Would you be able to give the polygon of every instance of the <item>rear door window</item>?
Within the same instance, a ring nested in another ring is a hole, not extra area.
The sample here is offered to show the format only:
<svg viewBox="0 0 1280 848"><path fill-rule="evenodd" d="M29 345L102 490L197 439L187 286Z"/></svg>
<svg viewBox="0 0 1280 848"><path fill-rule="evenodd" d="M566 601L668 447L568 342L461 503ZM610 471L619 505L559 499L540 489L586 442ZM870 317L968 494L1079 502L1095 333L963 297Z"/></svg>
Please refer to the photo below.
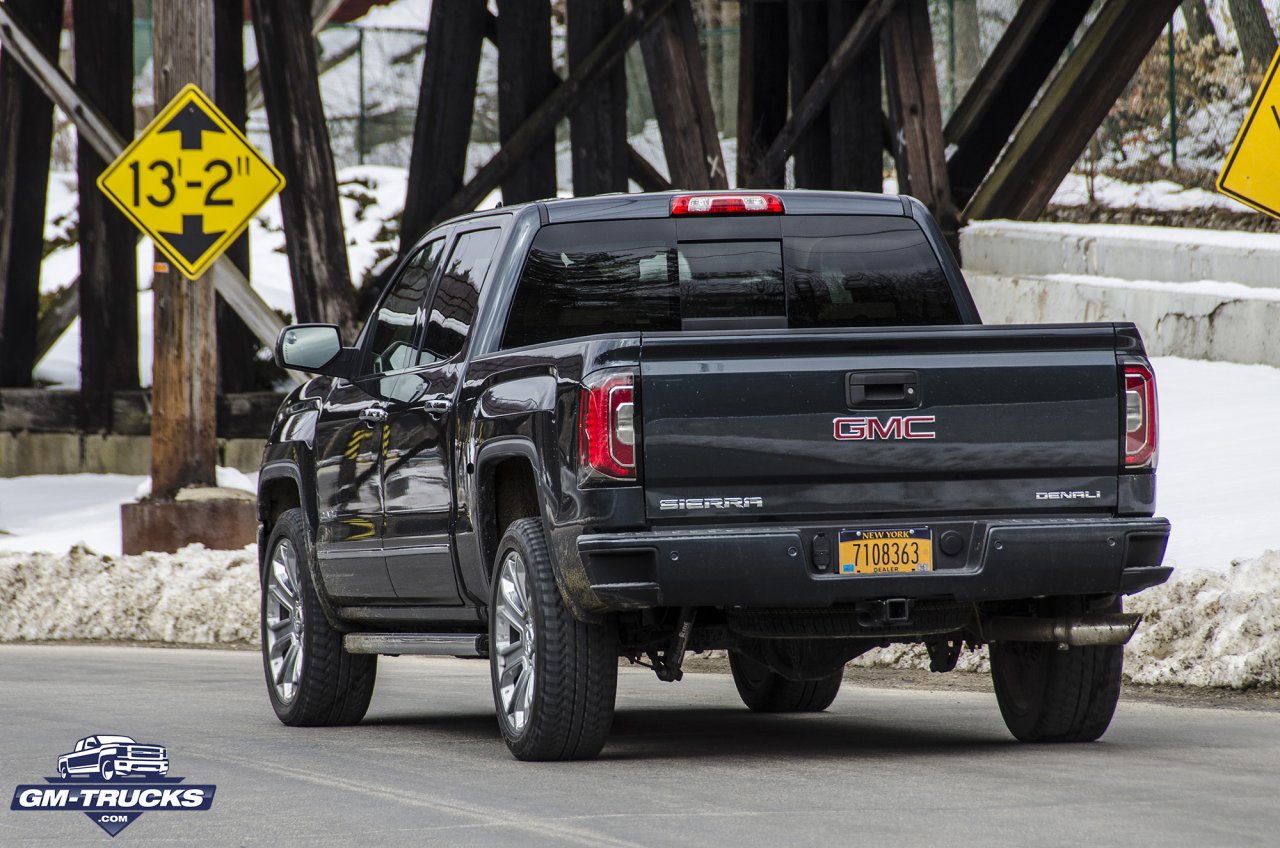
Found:
<svg viewBox="0 0 1280 848"><path fill-rule="evenodd" d="M603 333L760 328L863 327L961 323L959 312L942 269L920 227L910 219L861 216L799 216L782 218L782 238L679 241L671 218L547 225L535 237L513 302L503 340L504 349Z"/></svg>

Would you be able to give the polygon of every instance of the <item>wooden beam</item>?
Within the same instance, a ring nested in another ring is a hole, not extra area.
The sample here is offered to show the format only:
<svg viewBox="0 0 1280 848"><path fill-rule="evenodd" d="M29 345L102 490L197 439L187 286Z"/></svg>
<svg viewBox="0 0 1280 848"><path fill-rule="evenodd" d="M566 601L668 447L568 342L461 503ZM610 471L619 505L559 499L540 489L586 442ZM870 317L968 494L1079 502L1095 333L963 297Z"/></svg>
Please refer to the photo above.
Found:
<svg viewBox="0 0 1280 848"><path fill-rule="evenodd" d="M79 288L81 388L86 429L106 431L111 429L111 397L115 391L138 387L137 253L133 226L96 187L94 182L107 165L86 138L78 138L77 157L78 184L86 189L79 194L79 220L80 284ZM72 8L79 33L93 33L93 37L74 39L76 81L86 97L90 98L117 132L128 138L134 134L132 53L120 48L133 42L133 0L74 0Z"/></svg>
<svg viewBox="0 0 1280 848"><path fill-rule="evenodd" d="M56 59L62 17L61 5L37 0L10 0L1 7L0 29L4 35L4 48L0 55L0 115L5 116L0 131L0 386L30 386L36 359L36 333L40 269L43 256L43 232L53 126L51 101L23 71L20 53L13 49L13 18L20 15L30 28L29 50Z"/></svg>
<svg viewBox="0 0 1280 848"><path fill-rule="evenodd" d="M217 443L216 433L217 367L214 282L209 275L189 281L175 270L156 271L153 277L153 407L151 469L153 500L171 501L183 487L216 485ZM213 0L155 0L153 38L154 64L154 103L166 104L189 82L216 97L213 56L214 28ZM84 299L87 285L81 282L81 295Z"/></svg>
<svg viewBox="0 0 1280 848"><path fill-rule="evenodd" d="M628 191L629 153L626 122L627 84L625 67L620 64L588 86L582 102L570 115L571 158L574 193L579 196ZM592 49L624 16L622 0L566 0L569 68L577 67L589 54Z"/></svg>
<svg viewBox="0 0 1280 848"><path fill-rule="evenodd" d="M262 71L263 87L275 161L287 183L280 197L297 321L338 324L348 342L354 340L357 323L355 293L351 281L334 164L318 84L309 0L253 0L254 27Z"/></svg>
<svg viewBox="0 0 1280 848"><path fill-rule="evenodd" d="M311 7L312 34L318 36L328 24L342 4L342 0L312 0ZM248 111L256 110L263 104L261 73L259 64L255 64L245 72L245 88ZM340 61L355 53L354 47L349 51L339 51L339 55L345 54ZM322 73L329 68L322 62Z"/></svg>
<svg viewBox="0 0 1280 848"><path fill-rule="evenodd" d="M837 46L809 89L799 101L793 105L791 117L771 144L763 160L761 173L771 173L783 167L787 158L791 155L799 138L826 107L838 83L853 66L869 43L877 34L883 21L898 0L869 0L866 6Z"/></svg>
<svg viewBox="0 0 1280 848"><path fill-rule="evenodd" d="M883 154L881 116L882 83L880 58L874 50L866 50L852 65L834 89L829 105L831 172L830 187L834 189L879 192L883 191ZM840 41L867 5L867 0L828 0L828 31L830 52L837 49Z"/></svg>
<svg viewBox="0 0 1280 848"><path fill-rule="evenodd" d="M8 3L0 3L0 40L3 44L4 54L14 58L30 80L72 120L79 134L87 137L103 160L114 160L124 149L126 142L110 125L57 65L41 52L36 41L10 10ZM220 295L232 305L261 342L272 346L283 324L278 315L263 301L244 276L224 255L213 264L212 271ZM287 371L289 377L300 382L304 379L297 372ZM69 322L51 334L55 338L69 326ZM78 291L79 277L69 286Z"/></svg>
<svg viewBox="0 0 1280 848"><path fill-rule="evenodd" d="M946 124L944 135L953 151L948 160L948 169L954 198L958 206L964 207L987 174L1022 117L1049 76L1093 3L1089 0L1055 0L1051 2L1023 2L988 59Z"/></svg>
<svg viewBox="0 0 1280 848"><path fill-rule="evenodd" d="M215 0L214 69L216 84L216 106L244 133L248 114L243 30L244 10L242 0ZM219 393L242 392L258 388L255 338L244 322L224 299L219 298L216 309ZM226 250L226 258L248 278L250 274L250 237L247 230Z"/></svg>
<svg viewBox="0 0 1280 848"><path fill-rule="evenodd" d="M483 4L470 0L435 0L431 9L409 170L406 199L401 226L400 251L404 254L434 222L442 219L441 210L462 190L483 35L488 14Z"/></svg>
<svg viewBox="0 0 1280 848"><path fill-rule="evenodd" d="M672 185L654 166L628 143L627 147L628 167L628 175L644 192L659 192L671 190Z"/></svg>
<svg viewBox="0 0 1280 848"><path fill-rule="evenodd" d="M622 61L627 49L674 0L635 0L632 11L611 29L609 33L570 75L538 108L472 179L435 213L434 220L438 221L473 210L500 182L507 172L577 106L585 94L589 83Z"/></svg>
<svg viewBox="0 0 1280 848"><path fill-rule="evenodd" d="M534 110L555 87L545 72L552 66L551 39L551 14L549 0L498 0L498 110L500 143L506 143ZM502 181L502 193L504 205L557 196L555 137L552 133L533 147L517 166L509 171Z"/></svg>
<svg viewBox="0 0 1280 848"><path fill-rule="evenodd" d="M697 29L690 0L675 0L668 12L660 17L641 41L647 76L672 183L676 188L695 189L715 189L729 187L708 84L705 64L697 42Z"/></svg>
<svg viewBox="0 0 1280 848"><path fill-rule="evenodd" d="M828 56L828 3L812 0L788 0L788 46L787 61L791 102L799 103L826 63ZM795 187L799 188L828 189L832 188L832 157L829 108L824 107L815 115L806 131L797 140L793 151Z"/></svg>
<svg viewBox="0 0 1280 848"><path fill-rule="evenodd" d="M888 17L883 29L883 47L890 118L895 128L895 156L898 171L899 191L920 199L930 210L956 250L957 219L947 176L939 97L934 59L928 0L901 0Z"/></svg>
<svg viewBox="0 0 1280 848"><path fill-rule="evenodd" d="M1002 156L975 193L964 213L967 219L997 218L1034 219L1043 211L1055 191L1138 68L1176 8L1179 0L1107 0L1079 43L1016 130Z"/></svg>
<svg viewBox="0 0 1280 848"><path fill-rule="evenodd" d="M786 56L781 47L788 44L788 9L785 3L743 2L740 7L738 114L738 152L737 179L739 187L782 188L785 182L785 168L777 167L767 172L763 170L763 158L770 145L786 123L788 103L788 78Z"/></svg>

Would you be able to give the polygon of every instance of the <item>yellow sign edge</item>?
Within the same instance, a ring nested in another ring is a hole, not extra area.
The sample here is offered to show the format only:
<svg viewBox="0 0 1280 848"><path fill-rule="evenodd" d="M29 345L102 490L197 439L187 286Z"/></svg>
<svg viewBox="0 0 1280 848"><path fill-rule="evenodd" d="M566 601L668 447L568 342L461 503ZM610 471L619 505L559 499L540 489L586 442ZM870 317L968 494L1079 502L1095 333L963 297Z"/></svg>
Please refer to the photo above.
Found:
<svg viewBox="0 0 1280 848"><path fill-rule="evenodd" d="M1218 192L1228 196L1258 211L1280 219L1280 210L1274 210L1244 196L1226 186L1226 182L1241 146L1261 107L1263 100L1267 95L1280 67L1280 50L1276 51L1263 82L1253 100L1247 117L1236 137L1216 183Z"/></svg>
<svg viewBox="0 0 1280 848"><path fill-rule="evenodd" d="M196 84L189 83L167 104L99 175L95 182L100 192L110 200L188 279L197 280L226 249L226 245L235 240L246 230L262 206L284 187L285 179L281 173L214 104ZM105 187L106 182L155 129L186 105L188 96L200 102L209 117L241 141L250 153L255 156L275 179L276 185L246 217L243 224L214 243L205 255L212 257L193 266L169 251L163 241L154 236L150 227L146 226L124 203Z"/></svg>

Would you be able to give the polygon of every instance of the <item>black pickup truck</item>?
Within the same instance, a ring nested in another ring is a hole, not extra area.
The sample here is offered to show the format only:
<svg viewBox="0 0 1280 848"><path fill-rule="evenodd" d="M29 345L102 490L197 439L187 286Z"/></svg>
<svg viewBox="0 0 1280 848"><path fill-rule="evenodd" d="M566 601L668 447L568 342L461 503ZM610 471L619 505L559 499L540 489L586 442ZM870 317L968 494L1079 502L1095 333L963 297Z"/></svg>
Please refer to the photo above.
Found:
<svg viewBox="0 0 1280 848"><path fill-rule="evenodd" d="M1132 324L983 326L957 266L925 208L908 197L783 190L775 193L639 194L539 202L470 215L435 227L403 258L354 347L342 347L335 327L297 324L282 331L275 354L280 365L320 375L294 391L280 408L264 453L259 488L263 655L270 700L286 725L344 725L361 721L372 695L378 653L488 657L500 732L516 757L535 760L595 757L611 729L619 658L650 666L661 680L678 680L686 651L726 650L740 698L754 711L821 711L835 699L846 662L879 645L921 643L936 671L952 670L962 649L988 645L998 703L1011 733L1025 741L1089 741L1106 731L1119 695L1123 646L1139 622L1121 611L1122 597L1167 580L1162 562L1170 525L1154 515L1157 415L1154 375Z"/></svg>

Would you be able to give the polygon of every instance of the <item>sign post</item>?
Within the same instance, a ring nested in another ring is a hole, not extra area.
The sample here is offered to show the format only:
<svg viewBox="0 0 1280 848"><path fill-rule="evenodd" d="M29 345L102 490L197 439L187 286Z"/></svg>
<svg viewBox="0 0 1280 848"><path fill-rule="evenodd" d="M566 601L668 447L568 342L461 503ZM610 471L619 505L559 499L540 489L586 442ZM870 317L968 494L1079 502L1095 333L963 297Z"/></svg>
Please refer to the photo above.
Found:
<svg viewBox="0 0 1280 848"><path fill-rule="evenodd" d="M1278 51L1254 100L1247 118L1236 139L1220 174L1217 185L1219 191L1257 210L1280 219L1280 80L1276 79L1280 66L1280 51Z"/></svg>
<svg viewBox="0 0 1280 848"><path fill-rule="evenodd" d="M216 0L154 0L155 103L166 104L151 125L102 173L97 185L157 246L153 280L152 489L150 499L121 506L123 553L172 550L195 541L217 548L240 547L256 538L256 515L251 501L216 487L217 438L216 434L217 370L214 281L206 271L248 224L254 213L283 185L283 178L216 108L209 96L215 92L214 52Z"/></svg>

